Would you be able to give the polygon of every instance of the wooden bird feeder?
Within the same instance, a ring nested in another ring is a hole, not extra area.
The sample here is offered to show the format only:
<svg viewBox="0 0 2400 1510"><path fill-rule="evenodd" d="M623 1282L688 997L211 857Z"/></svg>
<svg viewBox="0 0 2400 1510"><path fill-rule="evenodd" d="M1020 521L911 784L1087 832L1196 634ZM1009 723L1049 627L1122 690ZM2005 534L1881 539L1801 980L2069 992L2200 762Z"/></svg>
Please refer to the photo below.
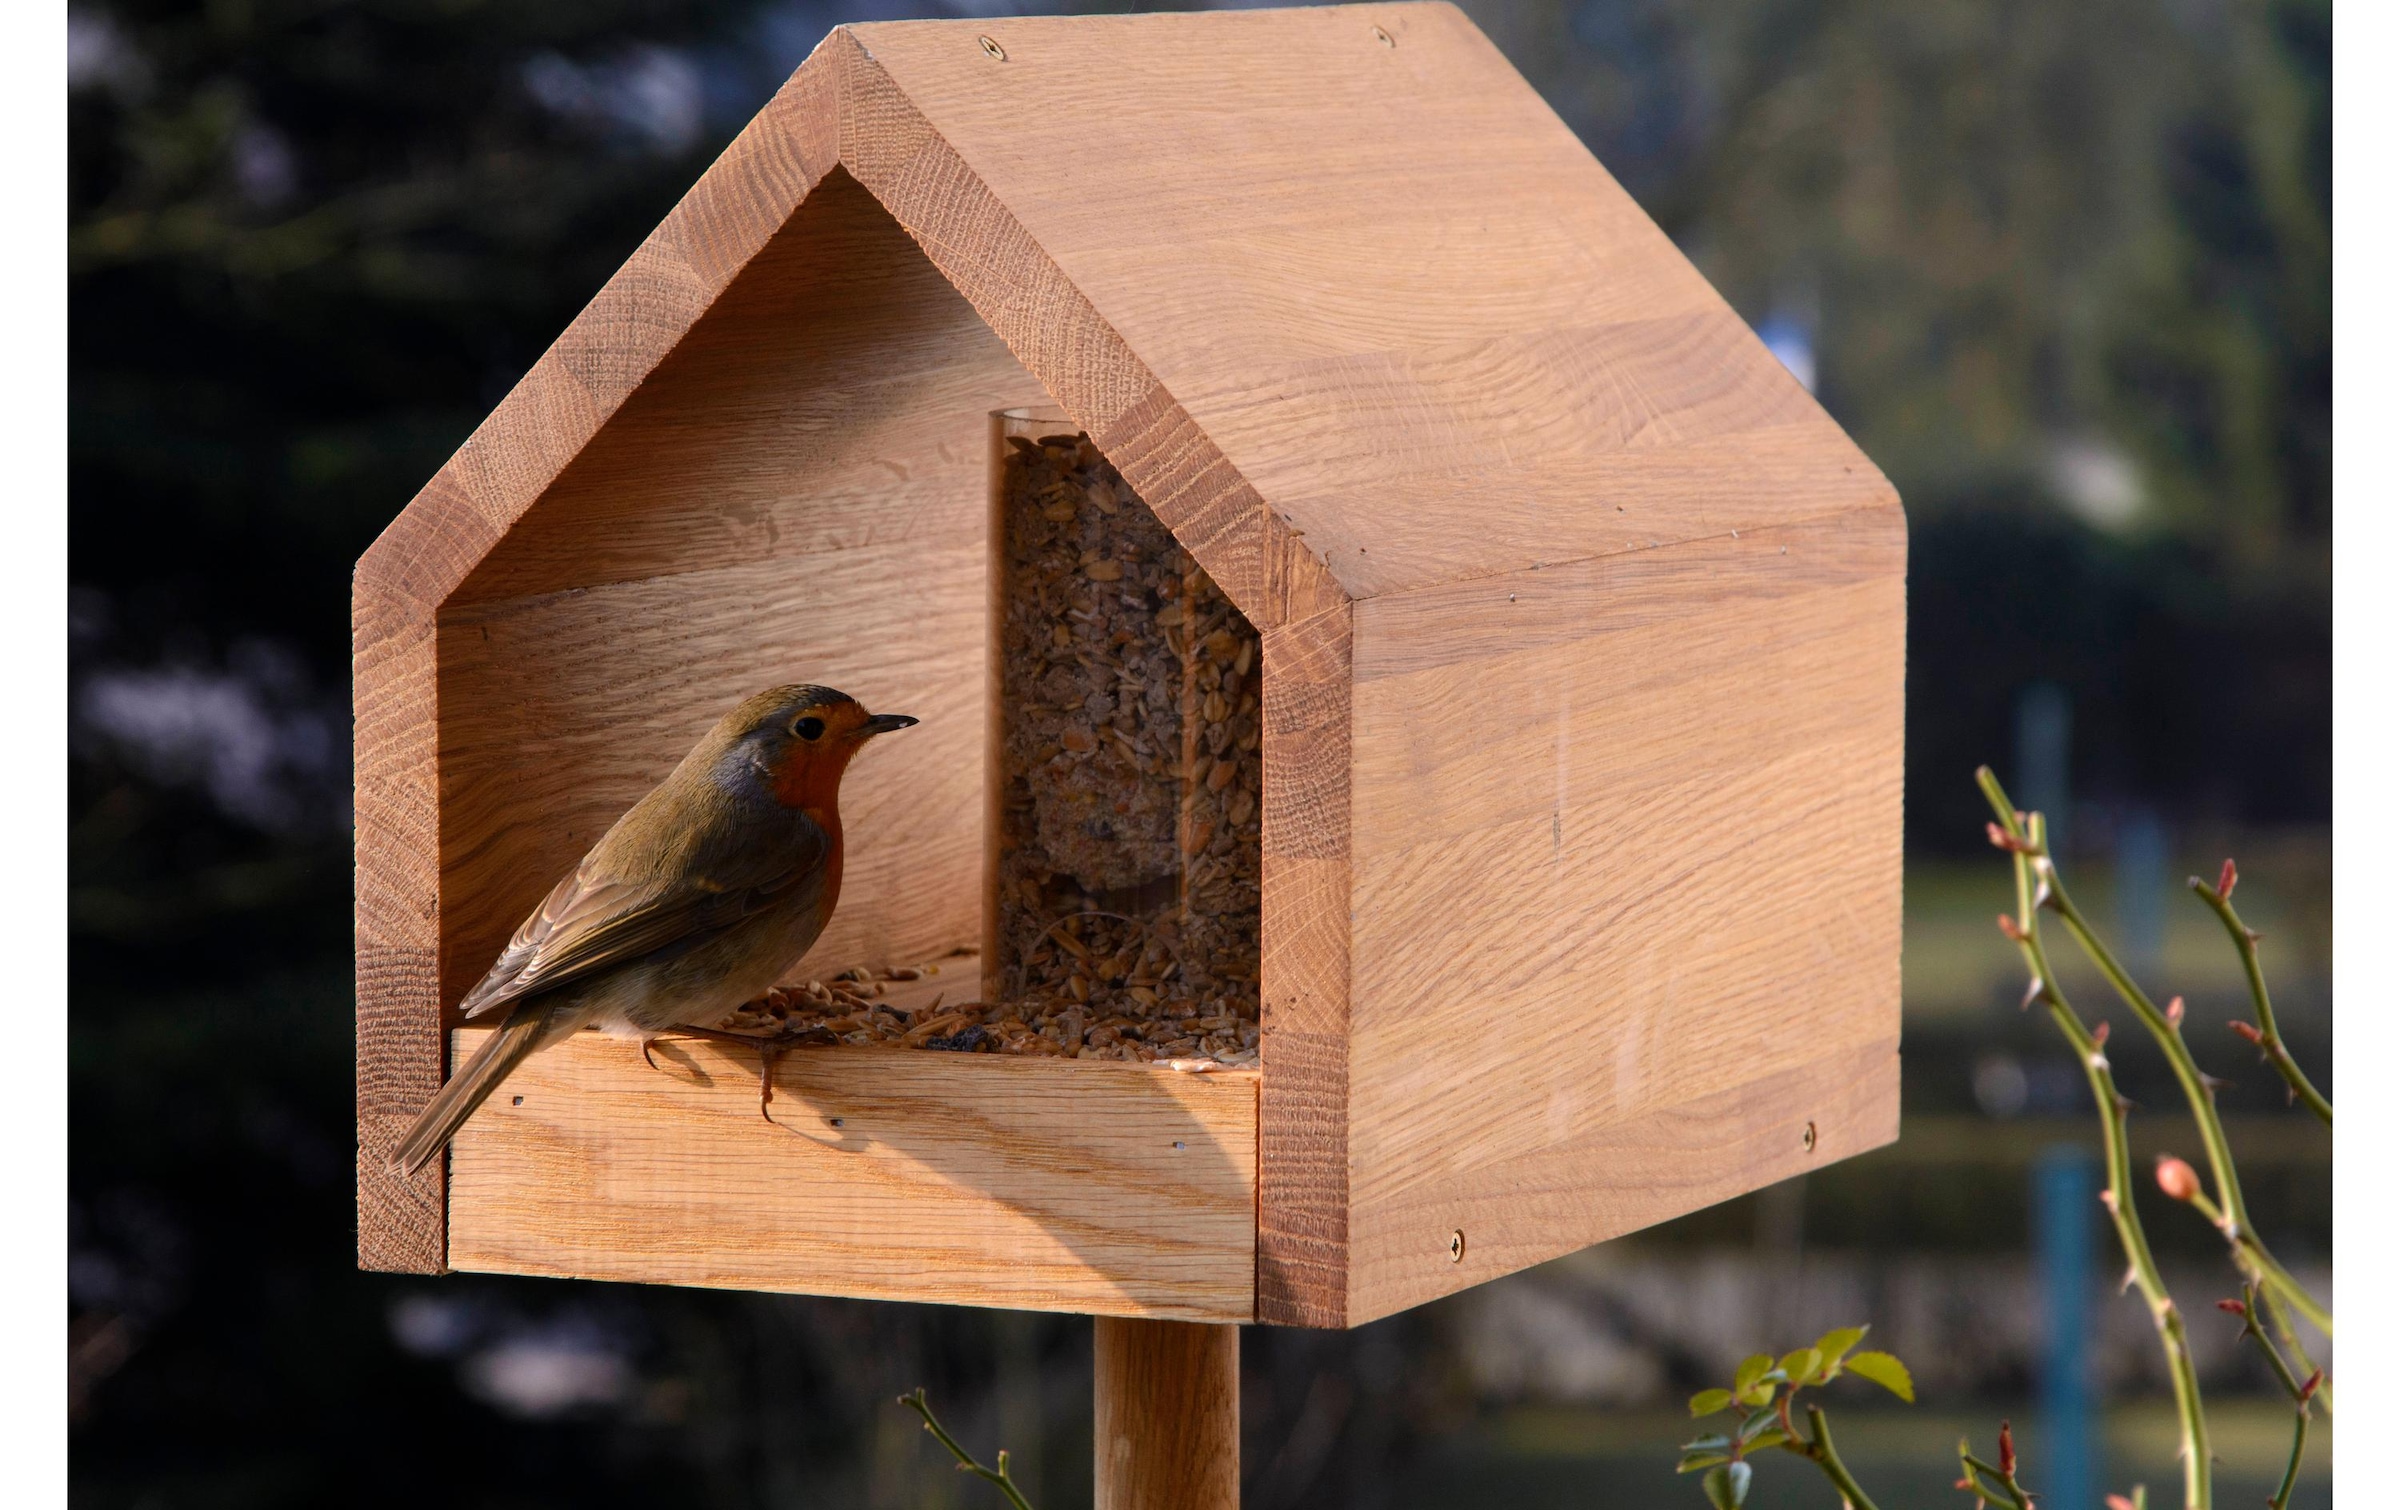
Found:
<svg viewBox="0 0 2400 1510"><path fill-rule="evenodd" d="M1300 10L856 25L830 35L358 564L355 587L359 1256L372 1269L568 1275L1223 1323L1349 1327L1861 1152L1897 1134L1905 526L1895 491L1477 30L1446 3ZM924 721L862 757L844 789L849 865L839 912L796 978L946 959L955 998L977 995L992 918L1002 688L990 414L1053 405L1255 631L1256 1067L1208 1073L1082 1058L833 1046L783 1057L770 1126L737 1053L681 1044L652 1070L628 1043L592 1034L535 1056L417 1179L388 1174L385 1155L460 1053L453 1006L548 887L730 704L763 685L815 680Z"/></svg>

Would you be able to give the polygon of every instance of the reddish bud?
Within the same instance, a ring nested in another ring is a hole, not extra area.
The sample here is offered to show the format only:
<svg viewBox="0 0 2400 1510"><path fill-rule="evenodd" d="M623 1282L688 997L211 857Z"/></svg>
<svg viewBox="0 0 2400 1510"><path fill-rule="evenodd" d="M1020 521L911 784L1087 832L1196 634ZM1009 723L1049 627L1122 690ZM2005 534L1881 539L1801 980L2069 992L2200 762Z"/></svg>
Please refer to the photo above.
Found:
<svg viewBox="0 0 2400 1510"><path fill-rule="evenodd" d="M2112 1215L2118 1211L2118 1205L2116 1194L2113 1190L2103 1189L2097 1193L2098 1200Z"/></svg>
<svg viewBox="0 0 2400 1510"><path fill-rule="evenodd" d="M2016 1467L2016 1452L2009 1424L2005 1419L2000 1427L1998 1466L2003 1477L2013 1477Z"/></svg>
<svg viewBox="0 0 2400 1510"><path fill-rule="evenodd" d="M2186 1009L2184 998L2178 995L2170 999L2164 1011L2164 1016L2171 1027L2179 1028L2184 1018Z"/></svg>
<svg viewBox="0 0 2400 1510"><path fill-rule="evenodd" d="M2239 879L2234 860L2229 857L2223 863L2216 889L2220 900L2229 900Z"/></svg>
<svg viewBox="0 0 2400 1510"><path fill-rule="evenodd" d="M2248 1312L2246 1304L2242 1300L2228 1298L2219 1300L2215 1305L2219 1310L2230 1314L2247 1316Z"/></svg>
<svg viewBox="0 0 2400 1510"><path fill-rule="evenodd" d="M2096 1047L2105 1045L2108 1040L2110 1029L2110 1023L2104 1019L2095 1024L2092 1030L2092 1038Z"/></svg>
<svg viewBox="0 0 2400 1510"><path fill-rule="evenodd" d="M2323 1381L2323 1371L2321 1367L2313 1371L2300 1390L2299 1401L2304 1405L2310 1401Z"/></svg>
<svg viewBox="0 0 2400 1510"><path fill-rule="evenodd" d="M2263 1034L2255 1025L2241 1020L2232 1020L2227 1024L2231 1030L2254 1046L2263 1046Z"/></svg>
<svg viewBox="0 0 2400 1510"><path fill-rule="evenodd" d="M2026 937L2025 931L2012 916L2004 913L1997 916L1997 924L2003 935L2013 942L2022 943Z"/></svg>
<svg viewBox="0 0 2400 1510"><path fill-rule="evenodd" d="M2156 1179L2161 1190L2172 1199L2189 1202L2201 1193L2201 1186L2196 1173L2188 1163L2170 1155L2161 1155L2156 1166Z"/></svg>
<svg viewBox="0 0 2400 1510"><path fill-rule="evenodd" d="M2105 1496L2105 1504L2108 1510L2135 1510L2134 1502L2128 1497L2120 1494L2111 1493Z"/></svg>

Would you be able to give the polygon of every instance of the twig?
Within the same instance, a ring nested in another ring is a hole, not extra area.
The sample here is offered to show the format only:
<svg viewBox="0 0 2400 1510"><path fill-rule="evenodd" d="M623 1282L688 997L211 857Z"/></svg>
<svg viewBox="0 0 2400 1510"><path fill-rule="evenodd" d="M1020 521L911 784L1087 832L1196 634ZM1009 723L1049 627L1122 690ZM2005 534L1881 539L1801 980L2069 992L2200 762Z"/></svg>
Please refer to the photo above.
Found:
<svg viewBox="0 0 2400 1510"><path fill-rule="evenodd" d="M2306 1105L2328 1128L2334 1122L2330 1101L2315 1088L2293 1057L2280 1034L2259 959L2257 945L2261 936L2242 922L2229 899L2238 877L2233 860L2225 860L2218 883L2213 887L2199 877L2189 878L2189 888L2217 915L2240 954L2254 1005L2255 1027L2237 1022L2228 1025L2262 1051L2262 1056L2285 1081L2292 1096Z"/></svg>
<svg viewBox="0 0 2400 1510"><path fill-rule="evenodd" d="M2055 893L2047 873L2037 882L2036 860L2049 872L2042 815L2017 813L1988 767L1978 771L1978 780L2000 819L1992 826L1996 841L2012 854L2018 897L2017 916L2002 915L2002 929L2018 947L2032 979L2026 1002L2041 1000L2082 1062L2102 1125L2108 1187L2102 1196L2129 1262L2129 1280L2139 1288L2151 1312L2170 1373L2181 1431L2186 1510L2210 1510L2212 1459L2194 1362L2184 1322L2155 1263L2132 1194L2126 1101L2116 1089L2101 1036L2088 1029L2061 989L2040 934L2039 910Z"/></svg>
<svg viewBox="0 0 2400 1510"><path fill-rule="evenodd" d="M2162 1049L2183 1090L2206 1151L2217 1192L2217 1225L2229 1244L2237 1268L2290 1304L2330 1338L2333 1332L2331 1312L2307 1293L2274 1258L2249 1221L2230 1147L2213 1098L2217 1082L2199 1069L2180 1033L2180 1021L2159 1010L2095 933L2066 889L2042 834L2040 815L2032 815L2030 835L1988 766L1978 771L1978 781L2002 822L1992 825L1995 841L2014 855L2020 874L2020 890L2034 905L2054 912ZM2036 884L2029 894L2024 889L2028 871ZM2033 919L2027 911L2019 926L2031 928Z"/></svg>
<svg viewBox="0 0 2400 1510"><path fill-rule="evenodd" d="M2000 1432L1998 1464L1988 1464L1973 1455L1968 1442L1963 1437L1957 1447L1963 1475L1955 1486L1974 1494L1981 1506L2006 1506L2013 1510L2033 1510L2033 1498L2016 1480L2017 1459L2008 1421L2003 1420Z"/></svg>
<svg viewBox="0 0 2400 1510"><path fill-rule="evenodd" d="M2219 1301L2219 1308L2243 1317L2242 1337L2255 1342L2296 1408L2293 1442L2282 1482L2269 1502L2270 1510L2287 1510L2306 1446L2314 1399L2324 1384L2322 1372L2314 1369L2305 1381L2297 1379L2269 1336L2257 1323L2258 1289L2246 1284L2242 1301Z"/></svg>
<svg viewBox="0 0 2400 1510"><path fill-rule="evenodd" d="M997 1468L987 1468L958 1443L937 1420L927 1401L925 1389L921 1386L910 1394L898 1397L898 1403L917 1412L923 1419L924 1427L955 1457L958 1470L970 1473L997 1487L1016 1510L1034 1510L1010 1476L1008 1451L1001 1449L997 1454Z"/></svg>
<svg viewBox="0 0 2400 1510"><path fill-rule="evenodd" d="M1835 1449L1827 1420L1821 1407L1811 1402L1806 1409L1811 1435L1801 1446L1802 1455L1816 1463L1848 1503L1850 1510L1878 1510L1873 1502L1859 1485Z"/></svg>

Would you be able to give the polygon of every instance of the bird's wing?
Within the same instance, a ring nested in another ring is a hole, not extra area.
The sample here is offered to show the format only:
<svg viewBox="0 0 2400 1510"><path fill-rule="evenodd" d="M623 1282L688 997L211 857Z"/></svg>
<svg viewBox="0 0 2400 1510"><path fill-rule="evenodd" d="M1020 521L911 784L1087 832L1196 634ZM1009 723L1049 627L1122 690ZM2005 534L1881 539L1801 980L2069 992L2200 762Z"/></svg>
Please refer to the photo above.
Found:
<svg viewBox="0 0 2400 1510"><path fill-rule="evenodd" d="M789 843L719 847L728 852L698 858L681 873L664 880L625 880L612 877L598 864L600 849L587 857L524 922L483 981L460 1002L464 1017L478 1017L534 993L551 990L670 946L719 932L822 873L831 843L823 828L804 820Z"/></svg>

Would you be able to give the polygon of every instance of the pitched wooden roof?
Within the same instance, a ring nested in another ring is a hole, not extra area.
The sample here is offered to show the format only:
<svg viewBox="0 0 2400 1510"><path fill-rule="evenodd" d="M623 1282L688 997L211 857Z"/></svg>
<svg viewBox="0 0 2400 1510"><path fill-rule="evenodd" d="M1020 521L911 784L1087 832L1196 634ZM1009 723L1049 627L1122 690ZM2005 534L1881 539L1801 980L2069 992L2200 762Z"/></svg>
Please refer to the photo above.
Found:
<svg viewBox="0 0 2400 1510"><path fill-rule="evenodd" d="M1436 3L1278 11L867 24L836 30L721 157L362 562L362 572L425 604L441 602L674 347L827 174L843 171L865 185L1261 623L1289 617L1291 596L1358 598L1895 502L1890 486L1472 24L1452 5Z"/></svg>

